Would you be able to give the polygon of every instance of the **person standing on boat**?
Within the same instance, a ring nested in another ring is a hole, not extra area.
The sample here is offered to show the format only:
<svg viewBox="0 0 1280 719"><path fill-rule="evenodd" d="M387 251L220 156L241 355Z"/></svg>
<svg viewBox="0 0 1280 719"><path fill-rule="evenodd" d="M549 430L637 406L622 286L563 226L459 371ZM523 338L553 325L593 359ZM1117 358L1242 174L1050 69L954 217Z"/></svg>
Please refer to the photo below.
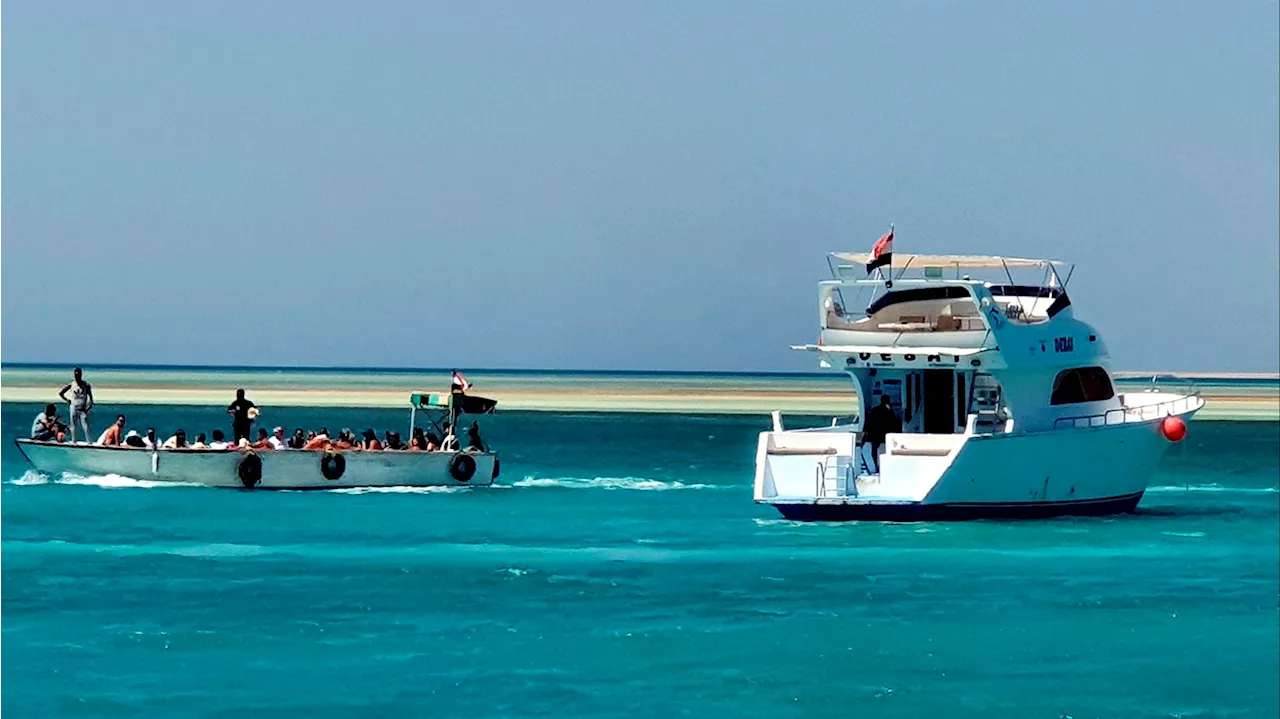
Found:
<svg viewBox="0 0 1280 719"><path fill-rule="evenodd" d="M241 439L249 439L252 426L254 412L250 412L256 409L256 405L245 397L245 390L241 388L236 390L236 399L228 407L227 412L232 415L233 443L237 442Z"/></svg>
<svg viewBox="0 0 1280 719"><path fill-rule="evenodd" d="M880 472L879 454L885 443L887 434L900 431L901 427L900 421L891 406L891 397L885 393L881 398L880 404L870 410L863 425L863 443L870 446L876 473Z"/></svg>
<svg viewBox="0 0 1280 719"><path fill-rule="evenodd" d="M91 386L83 380L83 375L81 367L75 367L73 371L73 382L61 389L59 395L62 400L68 402L70 406L70 433L72 442L76 442L76 428L78 422L82 428L85 442L92 441L88 420L88 413L93 408L94 404ZM71 393L69 398L67 392Z"/></svg>
<svg viewBox="0 0 1280 719"><path fill-rule="evenodd" d="M464 394L470 389L472 385L456 369L452 371L451 380L451 393Z"/></svg>

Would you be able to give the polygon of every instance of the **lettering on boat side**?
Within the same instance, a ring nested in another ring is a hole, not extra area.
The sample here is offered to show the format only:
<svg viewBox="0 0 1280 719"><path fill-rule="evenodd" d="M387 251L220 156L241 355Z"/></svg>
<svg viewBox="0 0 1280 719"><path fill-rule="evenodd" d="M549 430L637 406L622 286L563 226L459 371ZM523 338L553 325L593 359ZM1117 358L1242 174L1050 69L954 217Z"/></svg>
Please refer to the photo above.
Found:
<svg viewBox="0 0 1280 719"><path fill-rule="evenodd" d="M1073 338L1069 336L1054 338L1055 353L1065 353L1073 351Z"/></svg>
<svg viewBox="0 0 1280 719"><path fill-rule="evenodd" d="M865 362L868 368L893 368L901 366L908 368L915 366L923 366L929 368L952 368L960 363L961 357L957 355L953 356L948 361L943 355L927 355L923 363L916 354L905 354L899 358L889 354L883 354L875 355L863 352L859 354L859 358ZM853 357L847 357L845 361L846 367L854 367L858 365L858 360ZM980 366L980 360L969 361L976 366Z"/></svg>

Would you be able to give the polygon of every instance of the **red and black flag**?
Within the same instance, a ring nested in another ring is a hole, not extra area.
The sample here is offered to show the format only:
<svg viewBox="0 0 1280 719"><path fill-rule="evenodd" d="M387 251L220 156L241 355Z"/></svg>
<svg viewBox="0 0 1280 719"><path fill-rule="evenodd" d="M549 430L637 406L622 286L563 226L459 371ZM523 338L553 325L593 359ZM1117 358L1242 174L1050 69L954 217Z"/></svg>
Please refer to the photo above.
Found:
<svg viewBox="0 0 1280 719"><path fill-rule="evenodd" d="M875 244L871 253L869 261L866 265L866 270L868 274L877 268L886 265L891 265L892 259L892 245L894 237L894 230L892 225L890 231L879 239Z"/></svg>

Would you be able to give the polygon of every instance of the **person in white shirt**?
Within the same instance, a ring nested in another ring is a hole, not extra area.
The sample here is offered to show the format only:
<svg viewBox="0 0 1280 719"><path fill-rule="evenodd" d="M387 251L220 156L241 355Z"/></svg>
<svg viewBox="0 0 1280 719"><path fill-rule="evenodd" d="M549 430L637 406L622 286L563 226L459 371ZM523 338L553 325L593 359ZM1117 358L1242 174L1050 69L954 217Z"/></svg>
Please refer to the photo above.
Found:
<svg viewBox="0 0 1280 719"><path fill-rule="evenodd" d="M219 450L224 450L232 448L232 444L226 441L224 433L218 429L212 430L212 440L208 445L210 449Z"/></svg>
<svg viewBox="0 0 1280 719"><path fill-rule="evenodd" d="M443 422L443 430L445 435L441 443L440 449L443 451L456 451L458 447L454 431L449 422Z"/></svg>
<svg viewBox="0 0 1280 719"><path fill-rule="evenodd" d="M175 434L165 441L162 448L172 449L188 448L187 437L185 431L186 430L178 429Z"/></svg>
<svg viewBox="0 0 1280 719"><path fill-rule="evenodd" d="M148 428L144 440L144 447L148 449L157 449L160 447L160 443L156 434L154 428Z"/></svg>
<svg viewBox="0 0 1280 719"><path fill-rule="evenodd" d="M273 450L283 450L289 448L285 437L285 431L283 427L277 426L268 441Z"/></svg>

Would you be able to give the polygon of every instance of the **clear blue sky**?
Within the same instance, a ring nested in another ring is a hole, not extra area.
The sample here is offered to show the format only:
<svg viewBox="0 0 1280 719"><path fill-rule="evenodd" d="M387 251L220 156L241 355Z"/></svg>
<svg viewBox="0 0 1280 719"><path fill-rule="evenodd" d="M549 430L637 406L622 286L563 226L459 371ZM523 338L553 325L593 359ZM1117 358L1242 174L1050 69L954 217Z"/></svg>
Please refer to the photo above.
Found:
<svg viewBox="0 0 1280 719"><path fill-rule="evenodd" d="M1280 110L1277 2L941 2L456 3L313 3L31 2L6 4L3 25L3 359L29 361L755 370L815 370L813 357L786 348L815 337L815 283L825 275L828 250L866 250L891 221L898 223L897 251L1043 255L1078 261L1071 288L1076 310L1105 333L1119 368L1275 371L1278 360Z"/></svg>

